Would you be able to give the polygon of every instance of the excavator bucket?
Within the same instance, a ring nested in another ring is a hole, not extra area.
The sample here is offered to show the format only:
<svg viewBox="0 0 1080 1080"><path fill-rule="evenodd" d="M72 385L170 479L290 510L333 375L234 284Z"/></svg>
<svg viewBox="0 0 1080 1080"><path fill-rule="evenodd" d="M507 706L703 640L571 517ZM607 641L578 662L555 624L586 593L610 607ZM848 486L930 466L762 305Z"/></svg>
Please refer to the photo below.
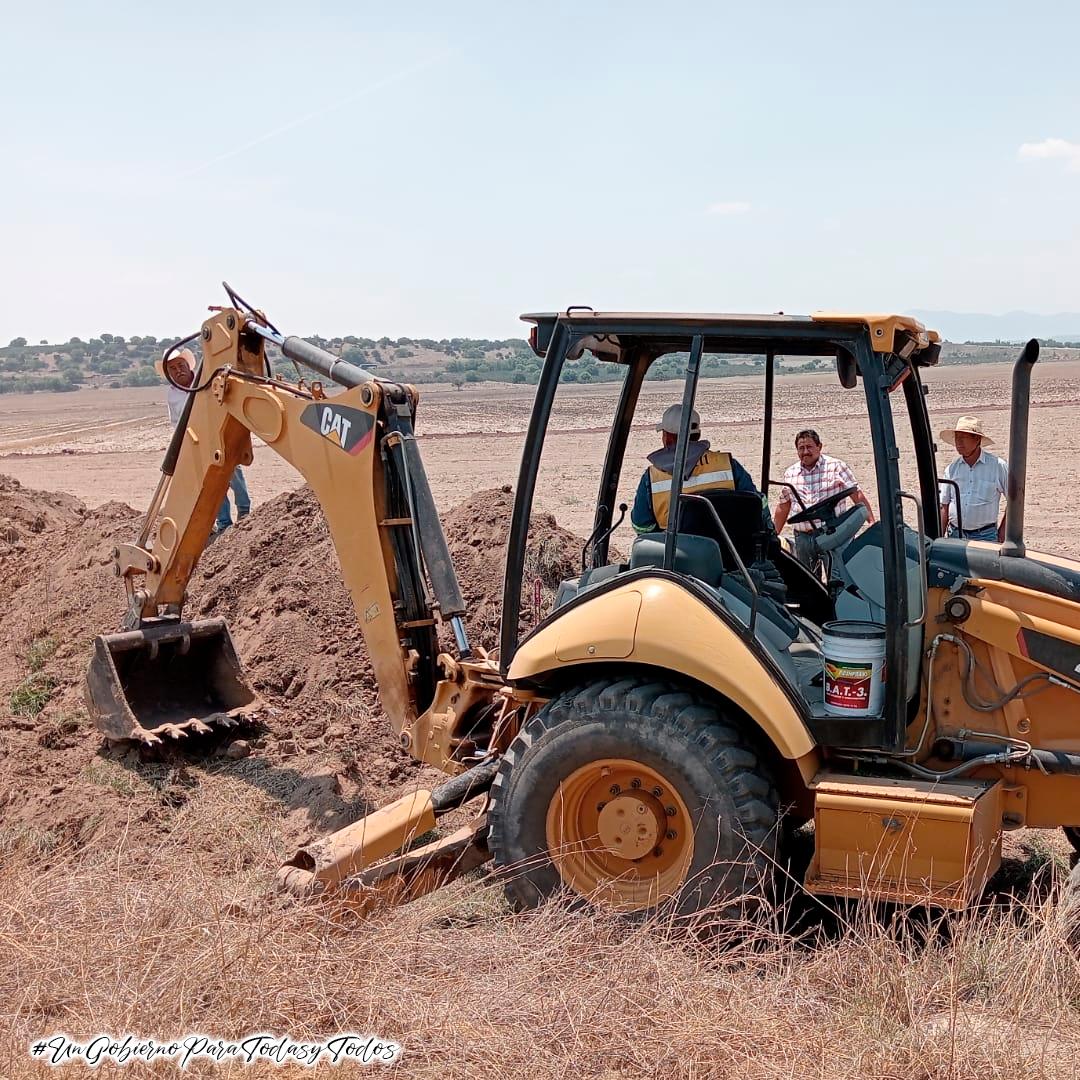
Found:
<svg viewBox="0 0 1080 1080"><path fill-rule="evenodd" d="M134 740L153 746L166 737L178 738L189 733L208 733L214 725L230 726L250 718L263 704L246 681L224 619L192 622L164 623L141 629L96 637L86 683L87 706L96 726L112 741Z"/></svg>

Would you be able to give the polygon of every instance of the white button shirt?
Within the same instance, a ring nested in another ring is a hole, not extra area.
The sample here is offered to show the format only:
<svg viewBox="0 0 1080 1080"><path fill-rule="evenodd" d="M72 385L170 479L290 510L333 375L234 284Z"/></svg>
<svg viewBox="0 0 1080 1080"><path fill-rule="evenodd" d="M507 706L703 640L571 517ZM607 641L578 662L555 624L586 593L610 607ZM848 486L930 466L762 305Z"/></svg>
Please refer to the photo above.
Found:
<svg viewBox="0 0 1080 1080"><path fill-rule="evenodd" d="M189 394L184 390L169 384L167 391L167 406L169 418L174 427L178 423L184 407L187 401Z"/></svg>
<svg viewBox="0 0 1080 1080"><path fill-rule="evenodd" d="M1005 461L983 449L974 465L970 465L959 455L945 469L945 478L956 482L960 492L963 528L967 531L998 524L1001 497L1007 497L1008 468ZM956 489L951 485L941 484L940 489L941 504L949 507L949 524L957 526L956 502Z"/></svg>

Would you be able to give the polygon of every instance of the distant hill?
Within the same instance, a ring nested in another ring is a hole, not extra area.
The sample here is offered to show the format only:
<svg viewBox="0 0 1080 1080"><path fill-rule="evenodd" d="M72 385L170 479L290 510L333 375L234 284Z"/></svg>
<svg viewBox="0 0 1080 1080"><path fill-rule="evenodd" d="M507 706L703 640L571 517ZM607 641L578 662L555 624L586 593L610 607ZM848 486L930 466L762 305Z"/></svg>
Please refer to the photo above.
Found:
<svg viewBox="0 0 1080 1080"><path fill-rule="evenodd" d="M459 388L484 381L536 385L543 364L524 339L434 339L339 337L325 339L312 334L306 339L351 363L368 368L382 378L418 383L444 383ZM125 337L105 333L85 341L75 338L63 344L31 344L21 337L0 348L0 394L43 391L64 392L84 386L107 388L162 385L153 365L170 340L151 337ZM564 365L562 381L584 383L618 381L624 370L617 365L600 363L589 353ZM707 378L746 374L764 366L762 357L735 358L712 356L703 361L702 374ZM646 378L665 379L681 377L687 356L673 353L654 362ZM268 346L268 356L275 371L292 380L296 375L292 364L273 346ZM812 358L798 362L801 370L815 370L827 363Z"/></svg>
<svg viewBox="0 0 1080 1080"><path fill-rule="evenodd" d="M939 331L943 338L953 342L1017 342L1026 341L1033 337L1071 343L1080 342L1080 313L1037 314L1023 311L1014 311L999 315L913 309L909 313L929 327Z"/></svg>
<svg viewBox="0 0 1080 1080"><path fill-rule="evenodd" d="M102 388L161 385L154 365L171 339L148 336L125 337L106 333L84 340L75 338L63 343L31 343L19 336L0 349L0 394L38 391L63 391L85 386ZM325 339L313 334L307 339L357 365L368 367L380 376L418 382L434 381L461 385L493 378L503 381L536 383L541 363L523 339L496 341L481 339L374 339L352 336ZM267 350L274 369L288 376L294 375L294 368L272 345ZM591 382L591 374L581 380Z"/></svg>

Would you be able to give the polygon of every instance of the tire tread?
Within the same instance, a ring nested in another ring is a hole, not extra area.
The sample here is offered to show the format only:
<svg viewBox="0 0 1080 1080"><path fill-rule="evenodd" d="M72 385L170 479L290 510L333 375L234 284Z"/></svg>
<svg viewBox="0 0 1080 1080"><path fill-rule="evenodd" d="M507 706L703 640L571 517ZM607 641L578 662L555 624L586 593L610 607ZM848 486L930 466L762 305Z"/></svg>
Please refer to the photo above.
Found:
<svg viewBox="0 0 1080 1080"><path fill-rule="evenodd" d="M687 744L699 748L726 785L737 811L737 828L746 841L748 861L754 864L751 873L767 877L770 866L769 844L777 833L779 800L776 787L750 740L724 713L719 705L677 683L644 676L633 678L619 676L568 689L554 698L525 724L505 752L492 787L489 814L489 841L497 869L507 869L504 806L512 773L530 749L541 739L567 724L577 724L607 712L621 711L651 722L660 722L676 731ZM507 880L508 896L518 906L532 906L537 900L530 885L516 886L517 877Z"/></svg>

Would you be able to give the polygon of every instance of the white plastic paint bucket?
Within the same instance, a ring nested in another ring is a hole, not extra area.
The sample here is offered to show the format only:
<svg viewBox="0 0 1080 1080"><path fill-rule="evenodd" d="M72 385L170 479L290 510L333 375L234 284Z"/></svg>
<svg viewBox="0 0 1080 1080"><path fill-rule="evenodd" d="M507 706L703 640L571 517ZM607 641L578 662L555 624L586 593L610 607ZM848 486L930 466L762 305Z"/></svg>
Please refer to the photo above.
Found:
<svg viewBox="0 0 1080 1080"><path fill-rule="evenodd" d="M827 714L838 716L860 716L877 715L880 711L885 679L885 656L886 646L885 627L879 623L858 621L833 621L823 625L824 704Z"/></svg>

